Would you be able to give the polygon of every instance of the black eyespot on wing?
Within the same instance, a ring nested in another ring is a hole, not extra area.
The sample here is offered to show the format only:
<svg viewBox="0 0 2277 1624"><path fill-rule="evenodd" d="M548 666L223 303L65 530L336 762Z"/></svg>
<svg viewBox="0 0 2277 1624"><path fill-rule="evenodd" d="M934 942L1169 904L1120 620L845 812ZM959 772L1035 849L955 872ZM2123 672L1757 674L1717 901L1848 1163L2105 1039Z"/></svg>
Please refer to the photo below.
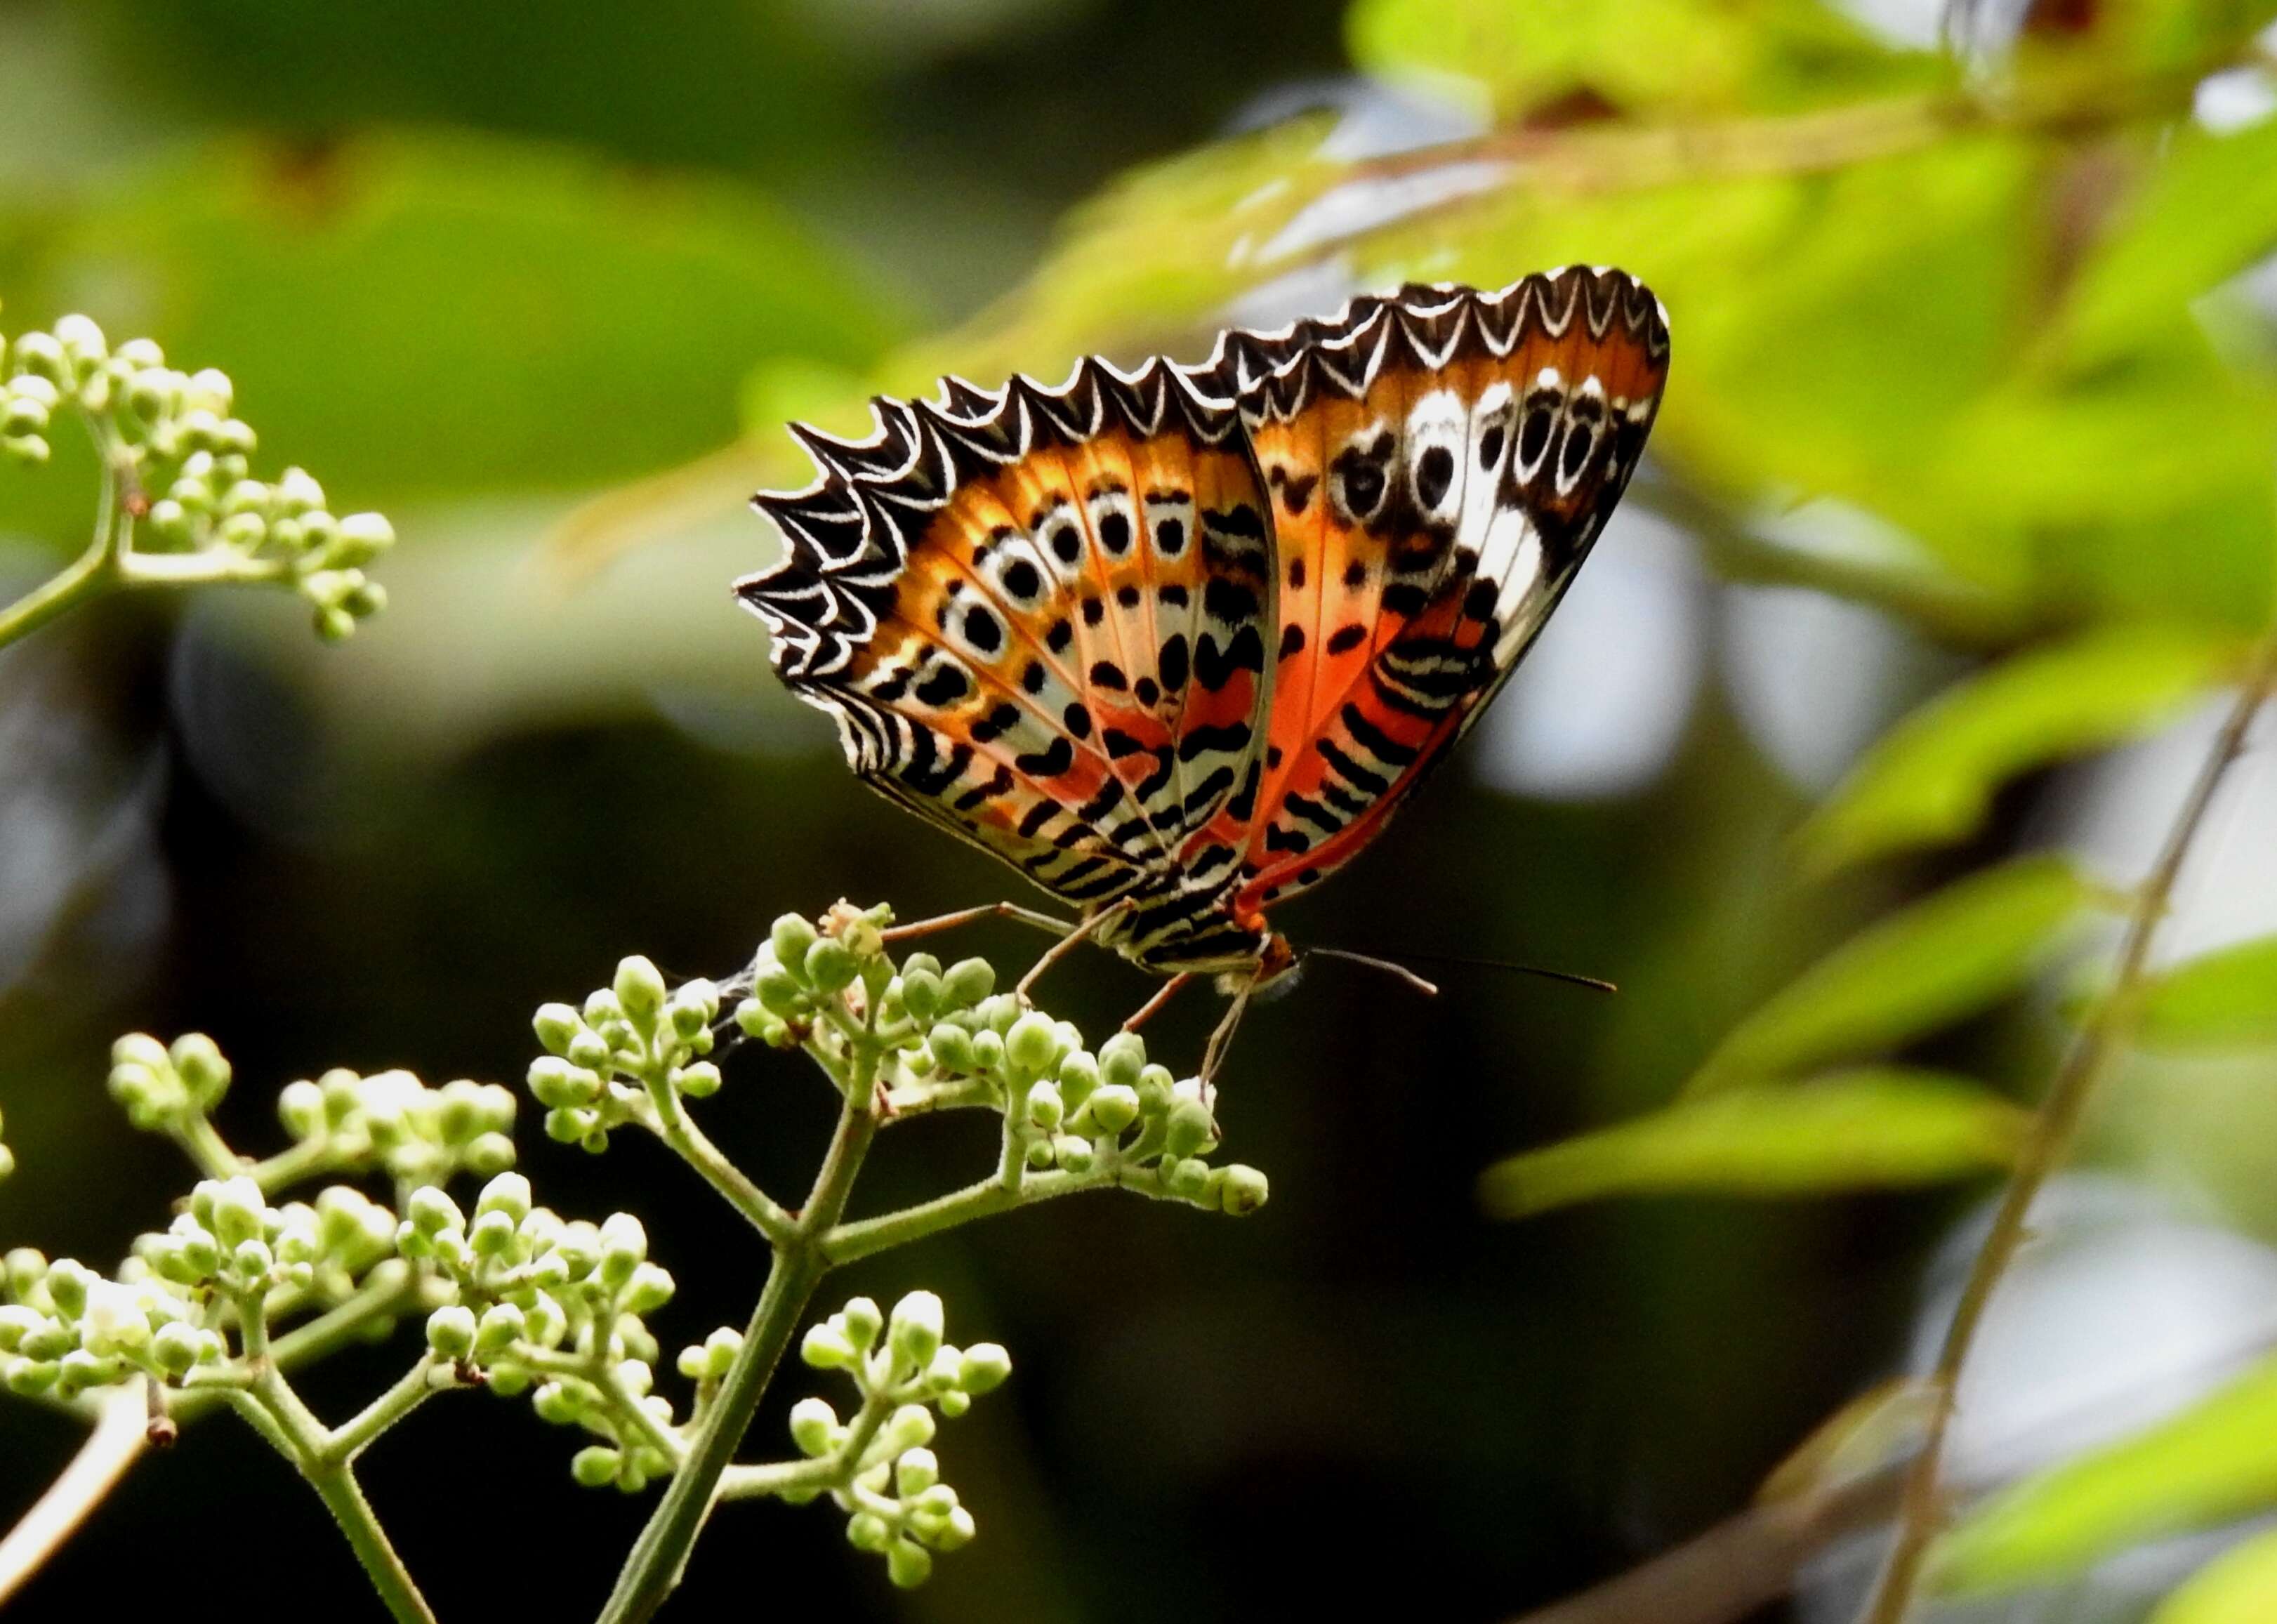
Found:
<svg viewBox="0 0 2277 1624"><path fill-rule="evenodd" d="M1142 675L1137 679L1132 690L1134 696L1142 706L1151 708L1158 703L1161 696L1161 691L1154 678Z"/></svg>
<svg viewBox="0 0 2277 1624"><path fill-rule="evenodd" d="M939 708L953 704L965 697L970 690L970 685L963 672L955 667L944 664L936 667L933 673L918 684L914 694L920 702L931 707Z"/></svg>
<svg viewBox="0 0 2277 1624"><path fill-rule="evenodd" d="M1136 607L1140 599L1140 591L1138 586L1127 583L1116 589L1116 602L1124 608Z"/></svg>
<svg viewBox="0 0 2277 1624"><path fill-rule="evenodd" d="M1093 663L1088 674L1089 682L1095 687L1120 691L1127 690L1128 684L1124 672L1114 662L1101 660Z"/></svg>
<svg viewBox="0 0 2277 1624"><path fill-rule="evenodd" d="M1094 594L1081 599L1081 611L1085 622L1088 626L1095 627L1100 624L1104 617L1104 605L1102 599Z"/></svg>
<svg viewBox="0 0 2277 1624"><path fill-rule="evenodd" d="M1033 600L1042 591L1042 579L1036 567L1024 559L1016 559L1001 569L1001 579L1005 590L1015 598L1024 602Z"/></svg>
<svg viewBox="0 0 2277 1624"><path fill-rule="evenodd" d="M1078 740L1088 738L1093 729L1093 722L1087 707L1080 702L1074 702L1066 706L1062 717L1068 732Z"/></svg>
<svg viewBox="0 0 2277 1624"><path fill-rule="evenodd" d="M1205 612L1217 621L1238 625L1256 616L1260 606L1257 593L1246 585L1225 576L1214 576L1205 583L1203 603Z"/></svg>
<svg viewBox="0 0 2277 1624"><path fill-rule="evenodd" d="M1489 621L1494 618L1500 591L1496 583L1481 578L1474 582L1466 592L1462 610L1464 616L1475 621Z"/></svg>
<svg viewBox="0 0 2277 1624"><path fill-rule="evenodd" d="M1364 561L1355 559L1347 564L1342 577L1344 585L1349 590L1357 590L1365 584L1368 575L1367 568Z"/></svg>
<svg viewBox="0 0 2277 1624"><path fill-rule="evenodd" d="M1301 558L1291 559L1287 570L1287 581L1289 588L1293 591L1302 590L1306 581L1306 571L1305 562Z"/></svg>
<svg viewBox="0 0 2277 1624"><path fill-rule="evenodd" d="M1072 625L1064 616L1055 621L1047 634L1047 647L1055 654L1063 654L1073 639Z"/></svg>
<svg viewBox="0 0 2277 1624"><path fill-rule="evenodd" d="M1055 778L1067 772L1073 763L1073 746L1065 736L1055 736L1044 750L1016 757L1014 765L1021 773L1044 779Z"/></svg>
<svg viewBox="0 0 2277 1624"><path fill-rule="evenodd" d="M1575 423L1568 427L1561 456L1559 474L1561 480L1570 482L1579 477L1594 446L1595 438L1594 431L1586 423Z"/></svg>
<svg viewBox="0 0 2277 1624"><path fill-rule="evenodd" d="M1482 470L1491 472L1500 462L1506 438L1504 429L1499 421L1489 425L1481 436L1479 450L1480 463Z"/></svg>
<svg viewBox="0 0 2277 1624"><path fill-rule="evenodd" d="M1023 672L1021 680L1024 690L1032 696L1041 692L1046 684L1047 674L1045 666L1040 661L1032 660L1027 664Z"/></svg>
<svg viewBox="0 0 2277 1624"><path fill-rule="evenodd" d="M1303 628L1295 621L1284 624L1279 646L1278 658L1284 660L1302 652L1306 642Z"/></svg>
<svg viewBox="0 0 2277 1624"><path fill-rule="evenodd" d="M1359 646L1367 639L1367 627L1358 623L1351 623L1339 629L1330 636L1325 647L1331 656L1344 653Z"/></svg>
<svg viewBox="0 0 2277 1624"><path fill-rule="evenodd" d="M1185 526L1180 519L1172 517L1158 520L1154 526L1154 545L1160 553L1167 557L1176 557L1183 551L1185 544Z"/></svg>
<svg viewBox="0 0 2277 1624"><path fill-rule="evenodd" d="M1454 471L1453 454L1445 446L1433 446L1427 449L1418 461L1415 477L1416 499L1425 509L1436 509L1451 488Z"/></svg>
<svg viewBox="0 0 2277 1624"><path fill-rule="evenodd" d="M983 653L994 653L1003 645L1002 628L994 614L983 606L975 603L965 610L963 624L965 639Z"/></svg>
<svg viewBox="0 0 2277 1624"><path fill-rule="evenodd" d="M1099 517L1097 527L1101 545L1110 555L1120 557L1128 552L1131 544L1132 531L1130 518L1120 511L1110 511Z"/></svg>
<svg viewBox="0 0 2277 1624"><path fill-rule="evenodd" d="M1531 469L1538 463L1547 447L1554 422L1555 409L1554 397L1550 400L1534 400L1529 403L1519 439L1517 460L1521 468Z"/></svg>
<svg viewBox="0 0 2277 1624"><path fill-rule="evenodd" d="M1080 559L1082 549L1081 540L1074 524L1062 521L1053 527L1046 538L1047 543L1053 553L1063 565L1073 566Z"/></svg>
<svg viewBox="0 0 2277 1624"><path fill-rule="evenodd" d="M1018 724L1021 713L1017 706L1008 702L999 702L983 720L972 725L970 735L975 743L986 744L1008 732Z"/></svg>
<svg viewBox="0 0 2277 1624"><path fill-rule="evenodd" d="M1184 607L1189 601L1188 588L1180 584L1163 584L1157 589L1157 600L1163 605L1173 607Z"/></svg>
<svg viewBox="0 0 2277 1624"><path fill-rule="evenodd" d="M1176 692L1185 686L1189 665L1189 644L1184 633L1173 634L1162 645L1157 660L1161 685L1166 691Z"/></svg>

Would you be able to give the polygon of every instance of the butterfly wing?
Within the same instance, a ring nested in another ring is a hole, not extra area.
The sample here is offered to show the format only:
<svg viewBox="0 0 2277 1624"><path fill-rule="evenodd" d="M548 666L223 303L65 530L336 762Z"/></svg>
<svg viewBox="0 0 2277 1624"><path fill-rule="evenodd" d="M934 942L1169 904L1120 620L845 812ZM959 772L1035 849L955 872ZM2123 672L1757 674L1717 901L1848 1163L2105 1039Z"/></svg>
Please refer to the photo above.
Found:
<svg viewBox="0 0 2277 1624"><path fill-rule="evenodd" d="M1571 269L1527 278L1497 294L1413 286L1390 299L1356 301L1338 323L1296 330L1283 355L1242 394L1242 411L1272 505L1281 586L1278 666L1264 778L1235 909L1250 911L1312 884L1359 850L1500 689L1569 584L1634 472L1658 405L1669 357L1665 316L1649 290L1620 271Z"/></svg>
<svg viewBox="0 0 2277 1624"><path fill-rule="evenodd" d="M1017 378L994 393L949 380L938 401L875 400L873 433L857 443L800 430L819 471L807 491L757 499L786 538L782 560L736 587L771 627L774 667L795 692L834 715L854 770L895 800L1009 862L1062 899L1085 907L1168 896L1191 885L1187 841L1255 782L1268 675L1262 638L1274 620L1263 505L1230 395L1215 372L1154 362L1131 376L1091 360L1060 390ZM1230 859L1215 882L1221 892L1233 879Z"/></svg>

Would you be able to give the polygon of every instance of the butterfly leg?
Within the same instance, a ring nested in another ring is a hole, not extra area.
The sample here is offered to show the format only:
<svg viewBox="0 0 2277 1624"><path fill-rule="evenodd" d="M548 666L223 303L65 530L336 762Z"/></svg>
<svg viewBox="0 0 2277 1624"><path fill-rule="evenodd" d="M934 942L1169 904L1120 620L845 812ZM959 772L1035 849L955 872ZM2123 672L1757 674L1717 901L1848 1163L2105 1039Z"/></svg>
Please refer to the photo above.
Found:
<svg viewBox="0 0 2277 1624"><path fill-rule="evenodd" d="M1185 986L1193 979L1192 973L1182 972L1173 976L1137 1011L1123 1022L1120 1030L1123 1032L1135 1032L1157 1013Z"/></svg>
<svg viewBox="0 0 2277 1624"><path fill-rule="evenodd" d="M1206 1089L1213 1086L1215 1074L1223 1059L1245 1010L1255 986L1254 980L1245 985L1235 996L1207 1041L1199 1079Z"/></svg>
<svg viewBox="0 0 2277 1624"><path fill-rule="evenodd" d="M887 928L882 932L882 939L888 943L914 940L991 918L1009 919L1062 938L1079 928L1078 924L1005 902L970 908Z"/></svg>
<svg viewBox="0 0 2277 1624"><path fill-rule="evenodd" d="M1062 938L1041 956L1016 985L1015 993L1024 1005L1027 1003L1030 988L1054 963L1097 934L1103 926L1130 912L1136 904L1126 897L1068 929Z"/></svg>

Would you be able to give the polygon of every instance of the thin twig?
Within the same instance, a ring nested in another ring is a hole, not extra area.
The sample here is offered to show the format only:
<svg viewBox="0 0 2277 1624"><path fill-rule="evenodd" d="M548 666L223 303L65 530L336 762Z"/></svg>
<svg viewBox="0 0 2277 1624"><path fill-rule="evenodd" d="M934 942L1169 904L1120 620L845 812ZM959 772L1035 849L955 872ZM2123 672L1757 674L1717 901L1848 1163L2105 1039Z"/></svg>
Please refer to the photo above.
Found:
<svg viewBox="0 0 2277 1624"><path fill-rule="evenodd" d="M106 1394L96 1422L72 1460L0 1543L0 1604L4 1604L65 1544L119 1481L147 1445L147 1405L139 1382L129 1382Z"/></svg>
<svg viewBox="0 0 2277 1624"><path fill-rule="evenodd" d="M2277 634L2258 649L2240 692L2136 896L2121 946L2113 986L2090 1013L2050 1086L1962 1292L1931 1377L1931 1404L1921 1450L1907 1475L1893 1549L1862 1617L1867 1624L1901 1624L1910 1612L1928 1551L1942 1521L1941 1468L1944 1447L1954 1411L1959 1380L1989 1302L2026 1235L2026 1219L2035 1196L2068 1150L2092 1088L2113 1054L2123 1046L2137 1018L2150 950L2170 902L2179 873L2225 774L2242 751L2254 720L2277 682Z"/></svg>

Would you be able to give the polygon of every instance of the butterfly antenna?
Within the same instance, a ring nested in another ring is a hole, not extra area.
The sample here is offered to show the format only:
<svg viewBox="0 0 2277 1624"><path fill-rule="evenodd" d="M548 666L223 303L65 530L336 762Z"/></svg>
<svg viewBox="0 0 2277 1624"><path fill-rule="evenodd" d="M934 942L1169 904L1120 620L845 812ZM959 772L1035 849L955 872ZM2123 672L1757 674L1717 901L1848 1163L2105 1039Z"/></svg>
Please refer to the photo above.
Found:
<svg viewBox="0 0 2277 1624"><path fill-rule="evenodd" d="M1617 985L1610 980L1575 972L1492 958L1415 951L1404 956L1420 961L1496 970L1557 981L1610 994L1619 990ZM1397 971L1401 968L1386 961L1336 949L1312 949L1312 952L1353 959ZM1429 987L1418 977L1412 978L1422 986Z"/></svg>
<svg viewBox="0 0 2277 1624"><path fill-rule="evenodd" d="M1307 950L1307 957L1325 957L1369 966L1394 977L1426 996L1436 996L1439 991L1437 986L1405 966L1389 960L1350 950L1329 948L1314 948Z"/></svg>

